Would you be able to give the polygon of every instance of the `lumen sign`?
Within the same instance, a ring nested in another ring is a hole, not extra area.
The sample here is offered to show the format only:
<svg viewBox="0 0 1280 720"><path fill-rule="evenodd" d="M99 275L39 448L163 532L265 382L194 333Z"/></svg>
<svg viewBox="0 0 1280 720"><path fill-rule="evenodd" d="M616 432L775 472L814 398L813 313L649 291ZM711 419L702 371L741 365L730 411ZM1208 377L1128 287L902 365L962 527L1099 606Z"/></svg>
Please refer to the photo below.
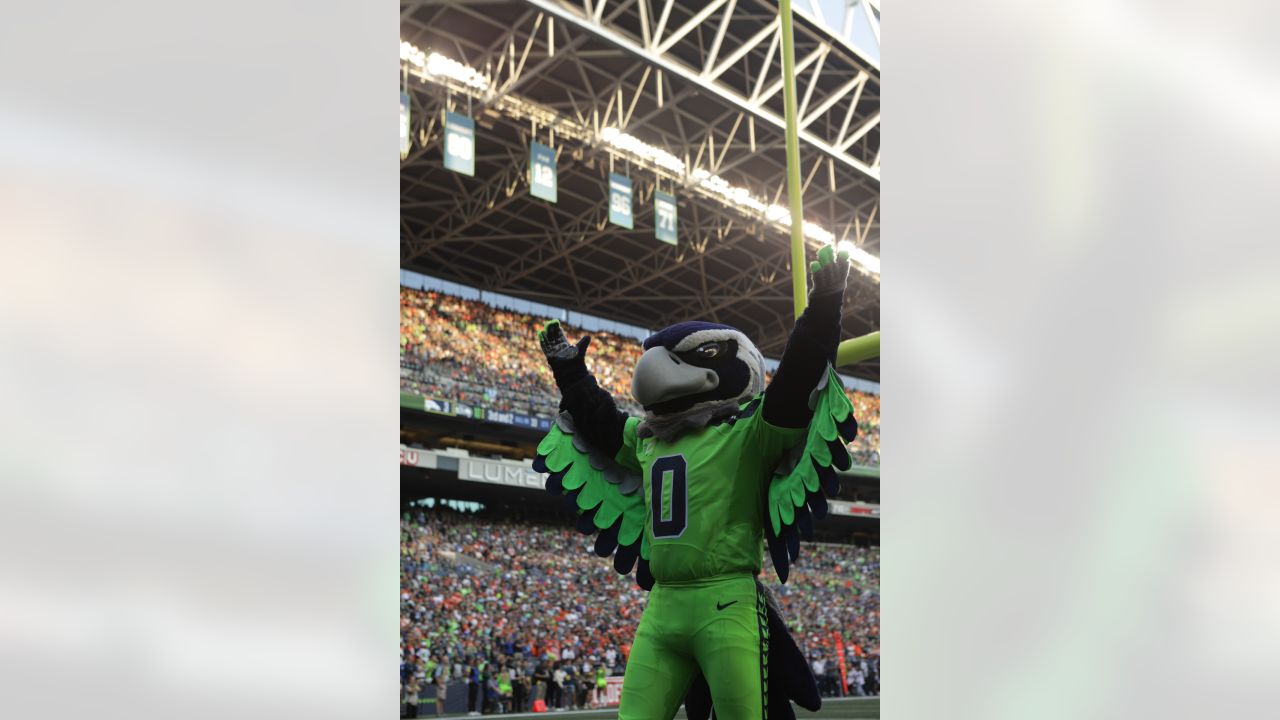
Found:
<svg viewBox="0 0 1280 720"><path fill-rule="evenodd" d="M538 489L544 489L543 475L534 471L530 466L524 464L495 460L471 458L460 458L458 462L458 476L460 480Z"/></svg>

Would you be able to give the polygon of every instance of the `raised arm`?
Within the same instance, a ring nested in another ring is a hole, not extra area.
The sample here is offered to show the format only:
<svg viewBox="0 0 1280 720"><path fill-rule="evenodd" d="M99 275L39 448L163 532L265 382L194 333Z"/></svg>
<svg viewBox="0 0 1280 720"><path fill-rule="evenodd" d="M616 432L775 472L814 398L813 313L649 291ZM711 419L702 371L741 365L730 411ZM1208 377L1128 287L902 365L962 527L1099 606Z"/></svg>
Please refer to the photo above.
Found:
<svg viewBox="0 0 1280 720"><path fill-rule="evenodd" d="M538 334L539 342L562 395L560 408L570 414L577 429L585 440L612 458L623 446L625 425L628 415L618 410L610 394L599 386L594 377L586 367L585 355L591 341L591 336L583 336L575 346L568 343L558 320L550 320Z"/></svg>
<svg viewBox="0 0 1280 720"><path fill-rule="evenodd" d="M829 365L834 363L840 334L841 307L849 270L848 253L842 251L837 256L829 245L819 252L817 261L810 264L812 283L807 307L795 324L772 382L765 390L763 417L768 423L784 428L802 428L808 425L814 413L809 404L810 394L821 381Z"/></svg>

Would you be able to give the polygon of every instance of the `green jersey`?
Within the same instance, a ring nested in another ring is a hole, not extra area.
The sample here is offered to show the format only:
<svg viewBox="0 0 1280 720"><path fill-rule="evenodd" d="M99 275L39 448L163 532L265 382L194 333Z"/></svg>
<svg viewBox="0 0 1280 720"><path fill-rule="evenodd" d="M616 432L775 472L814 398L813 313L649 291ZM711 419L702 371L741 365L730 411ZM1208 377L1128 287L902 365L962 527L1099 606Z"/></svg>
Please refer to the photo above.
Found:
<svg viewBox="0 0 1280 720"><path fill-rule="evenodd" d="M758 574L762 567L764 506L767 483L783 455L804 438L808 428L785 429L765 422L760 408L764 399L759 395L728 420L682 435L669 443L654 437L638 438L638 417L626 422L623 445L615 460L624 466L641 471L648 520L644 529L650 545L649 562L654 579L659 583L688 581L736 573Z"/></svg>

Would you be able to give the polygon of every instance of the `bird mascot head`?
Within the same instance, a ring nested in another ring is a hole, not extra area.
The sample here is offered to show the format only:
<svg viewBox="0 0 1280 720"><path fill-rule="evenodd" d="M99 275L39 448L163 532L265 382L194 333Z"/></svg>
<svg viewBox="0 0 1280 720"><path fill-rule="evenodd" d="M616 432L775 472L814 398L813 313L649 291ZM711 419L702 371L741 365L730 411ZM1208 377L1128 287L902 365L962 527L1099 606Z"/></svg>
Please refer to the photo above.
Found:
<svg viewBox="0 0 1280 720"><path fill-rule="evenodd" d="M733 414L741 403L761 392L764 386L764 363L760 352L742 332L730 326L705 322L691 321L672 325L648 337L643 344L645 351L635 367L632 384L632 395L647 413L639 431L642 436L655 435L664 440L671 440L687 430L705 426L713 420Z"/></svg>

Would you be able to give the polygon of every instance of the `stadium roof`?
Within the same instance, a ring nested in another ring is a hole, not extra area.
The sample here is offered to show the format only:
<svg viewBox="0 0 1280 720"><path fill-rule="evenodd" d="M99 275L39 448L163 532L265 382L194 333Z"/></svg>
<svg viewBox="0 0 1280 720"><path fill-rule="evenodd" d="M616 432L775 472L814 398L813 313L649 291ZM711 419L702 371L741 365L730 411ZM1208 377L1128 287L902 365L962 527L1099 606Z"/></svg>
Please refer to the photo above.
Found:
<svg viewBox="0 0 1280 720"><path fill-rule="evenodd" d="M564 3L553 0L424 0L401 4L402 66L411 100L413 148L401 167L401 266L473 286L649 327L696 317L734 324L752 336L767 354L779 355L792 321L788 231L773 205L786 204L782 95L776 5L756 0L713 0L709 3L642 0ZM795 33L806 233L815 249L827 238L852 243L876 263L851 277L845 313L846 338L879 329L879 70L877 64L808 15L796 14ZM446 107L476 119L475 177L454 173L442 167L442 115ZM527 176L531 139L558 148L558 198L555 204L530 196ZM630 176L635 186L635 230L607 224L607 176L610 170ZM654 239L653 190L673 192L679 200L679 244L673 247ZM853 374L878 379L877 360L853 370Z"/></svg>

